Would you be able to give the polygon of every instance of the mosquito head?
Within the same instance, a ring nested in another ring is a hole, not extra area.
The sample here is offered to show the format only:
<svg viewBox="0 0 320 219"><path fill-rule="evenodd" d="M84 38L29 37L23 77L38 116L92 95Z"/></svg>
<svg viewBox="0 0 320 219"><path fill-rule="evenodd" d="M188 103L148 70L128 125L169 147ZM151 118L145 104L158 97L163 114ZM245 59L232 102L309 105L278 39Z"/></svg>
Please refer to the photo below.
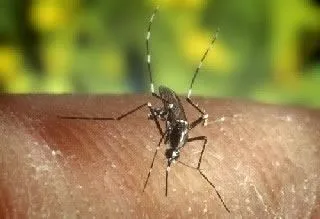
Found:
<svg viewBox="0 0 320 219"><path fill-rule="evenodd" d="M173 160L174 161L178 159L180 155L180 151L177 149L170 148L166 150L165 153L166 158L170 161L170 164Z"/></svg>

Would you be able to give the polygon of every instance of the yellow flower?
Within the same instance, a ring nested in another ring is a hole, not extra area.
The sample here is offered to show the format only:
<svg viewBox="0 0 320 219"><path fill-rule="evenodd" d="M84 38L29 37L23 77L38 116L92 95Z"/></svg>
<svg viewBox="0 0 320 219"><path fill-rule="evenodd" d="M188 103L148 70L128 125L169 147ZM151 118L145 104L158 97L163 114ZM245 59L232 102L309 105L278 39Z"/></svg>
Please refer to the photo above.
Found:
<svg viewBox="0 0 320 219"><path fill-rule="evenodd" d="M56 7L58 6L42 3L32 5L30 13L31 22L35 28L41 31L47 31L54 30L65 22L65 13L62 8Z"/></svg>
<svg viewBox="0 0 320 219"><path fill-rule="evenodd" d="M10 46L2 46L4 47L0 47L0 81L5 84L9 83L14 80L17 76L20 69L21 63L21 58L18 51L14 48Z"/></svg>
<svg viewBox="0 0 320 219"><path fill-rule="evenodd" d="M31 22L35 28L42 32L51 31L55 30L60 27L65 27L66 23L70 20L70 17L74 14L72 13L78 6L80 1L76 0L65 1L63 0L48 0L36 1L34 0L30 10L30 14L29 16Z"/></svg>

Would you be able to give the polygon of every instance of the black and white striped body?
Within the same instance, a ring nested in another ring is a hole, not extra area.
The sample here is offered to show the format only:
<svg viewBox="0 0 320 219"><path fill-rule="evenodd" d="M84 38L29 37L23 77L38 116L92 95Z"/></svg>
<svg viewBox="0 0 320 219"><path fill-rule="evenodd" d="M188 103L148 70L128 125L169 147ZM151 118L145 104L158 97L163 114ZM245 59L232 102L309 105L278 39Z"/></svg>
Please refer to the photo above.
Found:
<svg viewBox="0 0 320 219"><path fill-rule="evenodd" d="M159 86L159 95L162 100L164 105L163 110L166 116L165 120L166 122L166 130L167 130L164 142L168 145L165 154L167 159L171 162L175 161L179 157L180 153L180 149L186 144L188 137L188 124L185 112L183 107L179 98L173 90L164 86Z"/></svg>

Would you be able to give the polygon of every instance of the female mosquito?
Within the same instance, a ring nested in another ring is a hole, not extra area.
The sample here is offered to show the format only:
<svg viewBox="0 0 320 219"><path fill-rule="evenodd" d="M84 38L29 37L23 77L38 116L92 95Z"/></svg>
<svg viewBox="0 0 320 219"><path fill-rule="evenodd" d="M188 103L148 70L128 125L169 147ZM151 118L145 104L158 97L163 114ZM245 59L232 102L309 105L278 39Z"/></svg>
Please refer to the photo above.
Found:
<svg viewBox="0 0 320 219"><path fill-rule="evenodd" d="M143 104L125 113L113 118L73 117L59 117L63 119L75 119L98 120L120 120L130 115L146 106L149 108L150 114L148 115L148 119L153 120L161 136L160 140L156 148L145 183L144 184L143 191L145 190L153 167L156 156L162 142L168 146L164 153L167 160L165 194L167 197L168 191L168 177L171 165L173 163L177 161L186 166L196 169L205 180L212 186L224 207L229 213L230 211L223 200L221 195L217 190L215 186L208 178L200 168L207 141L207 137L205 136L189 137L189 131L201 123L205 126L207 125L208 114L192 101L191 98L192 88L199 71L208 53L213 46L218 36L219 28L215 33L209 47L206 50L197 68L196 69L191 82L186 100L193 107L201 114L195 121L190 122L188 121L182 104L176 93L171 89L165 86L159 86L159 94L156 93L154 89L154 84L152 76L150 47L151 29L155 16L159 9L159 5L153 12L148 25L146 39L146 47L147 65L150 81L150 89L152 96L162 101L163 105L162 107L154 108L150 102ZM196 167L189 166L183 163L178 160L182 149L188 142L192 142L195 141L199 141L203 142L200 156ZM160 124L160 120L165 123L165 129L163 130Z"/></svg>

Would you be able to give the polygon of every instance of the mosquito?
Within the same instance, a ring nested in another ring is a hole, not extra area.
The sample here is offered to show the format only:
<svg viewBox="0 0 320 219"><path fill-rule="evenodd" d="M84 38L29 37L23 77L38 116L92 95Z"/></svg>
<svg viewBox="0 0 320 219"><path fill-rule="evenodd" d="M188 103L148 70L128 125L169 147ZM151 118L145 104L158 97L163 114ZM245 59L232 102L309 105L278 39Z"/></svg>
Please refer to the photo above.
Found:
<svg viewBox="0 0 320 219"><path fill-rule="evenodd" d="M200 174L211 186L215 191L226 211L230 212L223 199L213 183L208 178L200 168L203 156L207 143L207 137L205 136L189 137L189 131L202 123L203 127L207 125L208 115L198 105L191 100L192 88L200 69L208 53L212 48L220 30L218 29L214 35L209 46L203 55L201 60L193 75L186 100L193 108L201 114L198 118L190 123L188 121L181 101L177 94L171 89L165 86L159 86L159 94L156 93L154 89L154 82L152 77L150 45L151 29L155 17L159 9L159 5L152 14L147 27L146 46L147 67L150 81L150 91L152 96L162 101L163 105L162 107L153 107L151 103L149 102L142 104L131 110L116 117L110 118L82 117L69 117L65 116L59 118L66 119L75 119L98 120L121 120L147 106L149 109L148 119L153 120L161 136L160 140L154 153L147 177L144 184L143 191L146 189L154 164L157 154L163 141L166 146L165 155L167 162L166 175L165 196L168 196L168 177L172 163L178 162L186 166L197 170ZM190 166L178 160L180 156L181 151L187 143L198 141L203 142L199 159L196 167ZM165 123L165 129L163 130L160 124L160 120Z"/></svg>

